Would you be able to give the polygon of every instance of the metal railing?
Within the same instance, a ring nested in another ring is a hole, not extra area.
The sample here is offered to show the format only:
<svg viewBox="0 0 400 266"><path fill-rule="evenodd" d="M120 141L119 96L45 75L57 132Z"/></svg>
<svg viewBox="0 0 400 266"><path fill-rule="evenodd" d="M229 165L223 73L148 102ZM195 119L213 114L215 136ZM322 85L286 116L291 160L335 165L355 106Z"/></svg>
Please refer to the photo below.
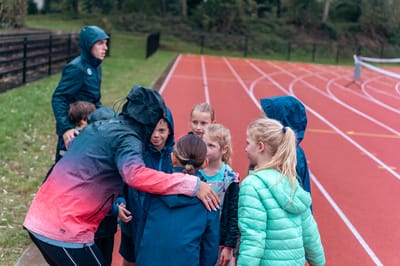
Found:
<svg viewBox="0 0 400 266"><path fill-rule="evenodd" d="M43 33L16 34L10 35L0 35L0 92L7 90L12 88L44 77L61 71L64 65L79 54L78 39L78 34L74 33L68 33L54 34L47 32Z"/></svg>

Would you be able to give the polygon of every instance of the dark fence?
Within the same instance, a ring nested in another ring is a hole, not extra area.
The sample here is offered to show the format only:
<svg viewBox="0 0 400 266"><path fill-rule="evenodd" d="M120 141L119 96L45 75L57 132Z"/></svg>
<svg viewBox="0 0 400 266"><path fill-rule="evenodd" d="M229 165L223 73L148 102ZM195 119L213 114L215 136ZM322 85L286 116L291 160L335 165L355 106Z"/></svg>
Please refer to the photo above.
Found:
<svg viewBox="0 0 400 266"><path fill-rule="evenodd" d="M368 57L385 58L393 58L398 57L400 46L384 46L383 44L369 45L361 45L357 43L348 43L321 41L315 42L311 41L285 40L264 36L253 37L244 35L226 34L213 34L193 32L189 33L185 33L169 31L162 31L163 36L173 36L189 42L198 44L199 50L193 50L193 47L184 46L177 43L170 47L161 42L161 46L166 48L185 52L205 54L219 54L224 53L242 57L251 57L282 60L297 61L303 61L332 64L352 63L354 54L361 54Z"/></svg>
<svg viewBox="0 0 400 266"><path fill-rule="evenodd" d="M56 73L60 72L66 63L79 54L78 39L78 34L70 33L55 34L48 32L42 33L25 33L0 35L0 93L9 89L44 77Z"/></svg>
<svg viewBox="0 0 400 266"><path fill-rule="evenodd" d="M155 32L153 33L152 33L147 36L146 51L146 58L150 57L152 55L157 51L159 47L160 37L160 32Z"/></svg>

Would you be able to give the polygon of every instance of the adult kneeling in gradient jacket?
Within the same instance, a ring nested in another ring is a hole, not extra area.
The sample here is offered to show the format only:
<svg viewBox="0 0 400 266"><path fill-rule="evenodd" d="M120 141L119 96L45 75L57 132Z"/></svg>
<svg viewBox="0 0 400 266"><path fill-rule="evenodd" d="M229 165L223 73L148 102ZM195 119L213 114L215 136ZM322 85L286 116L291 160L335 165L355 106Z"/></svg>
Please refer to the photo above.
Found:
<svg viewBox="0 0 400 266"><path fill-rule="evenodd" d="M184 194L190 196L197 196L205 205L209 209L216 209L218 205L218 198L209 186L197 177L179 173L167 174L144 167L142 155L143 143L148 141L151 134L158 121L166 116L165 105L160 95L154 90L139 86L135 86L127 96L127 101L123 106L122 112L117 118L90 123L74 140L62 159L56 164L45 182L38 191L29 209L24 222L24 226L46 260L51 265L104 265L104 259L94 243L94 234L99 224L108 213L123 186L124 182L136 189L156 194Z"/></svg>

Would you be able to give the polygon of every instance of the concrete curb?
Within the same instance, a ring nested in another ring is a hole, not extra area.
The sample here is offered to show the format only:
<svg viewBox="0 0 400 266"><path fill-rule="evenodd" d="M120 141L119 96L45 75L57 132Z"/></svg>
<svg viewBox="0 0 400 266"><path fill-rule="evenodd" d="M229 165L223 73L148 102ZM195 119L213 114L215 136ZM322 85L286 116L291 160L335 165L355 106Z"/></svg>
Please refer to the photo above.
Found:
<svg viewBox="0 0 400 266"><path fill-rule="evenodd" d="M48 264L46 263L37 247L32 243L26 248L26 249L16 263L15 266L48 266Z"/></svg>

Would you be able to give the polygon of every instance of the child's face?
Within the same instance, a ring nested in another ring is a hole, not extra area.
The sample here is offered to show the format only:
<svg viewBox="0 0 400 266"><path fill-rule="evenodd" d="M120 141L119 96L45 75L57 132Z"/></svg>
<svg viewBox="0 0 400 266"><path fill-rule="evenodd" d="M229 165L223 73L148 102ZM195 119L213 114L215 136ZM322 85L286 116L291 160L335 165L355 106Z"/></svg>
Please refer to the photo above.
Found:
<svg viewBox="0 0 400 266"><path fill-rule="evenodd" d="M108 50L108 41L106 40L99 40L92 46L91 50L92 56L96 58L102 60L105 58L107 50Z"/></svg>
<svg viewBox="0 0 400 266"><path fill-rule="evenodd" d="M211 116L212 115L208 112L193 111L191 117L191 122L192 132L196 135L200 137L203 137L205 131L207 126L212 123L213 123Z"/></svg>
<svg viewBox="0 0 400 266"><path fill-rule="evenodd" d="M161 150L163 149L165 145L167 140L170 133L169 126L168 128L168 123L163 119L161 119L158 123L151 136L151 138L150 140L153 145L156 149Z"/></svg>
<svg viewBox="0 0 400 266"><path fill-rule="evenodd" d="M246 139L246 146L245 150L247 154L249 161L249 162L251 165L255 165L255 167L257 167L259 151L258 153L258 146L256 142L247 134Z"/></svg>
<svg viewBox="0 0 400 266"><path fill-rule="evenodd" d="M206 143L207 149L207 158L209 162L222 161L223 151L223 150L217 141L212 140L206 133L203 137L203 141Z"/></svg>

